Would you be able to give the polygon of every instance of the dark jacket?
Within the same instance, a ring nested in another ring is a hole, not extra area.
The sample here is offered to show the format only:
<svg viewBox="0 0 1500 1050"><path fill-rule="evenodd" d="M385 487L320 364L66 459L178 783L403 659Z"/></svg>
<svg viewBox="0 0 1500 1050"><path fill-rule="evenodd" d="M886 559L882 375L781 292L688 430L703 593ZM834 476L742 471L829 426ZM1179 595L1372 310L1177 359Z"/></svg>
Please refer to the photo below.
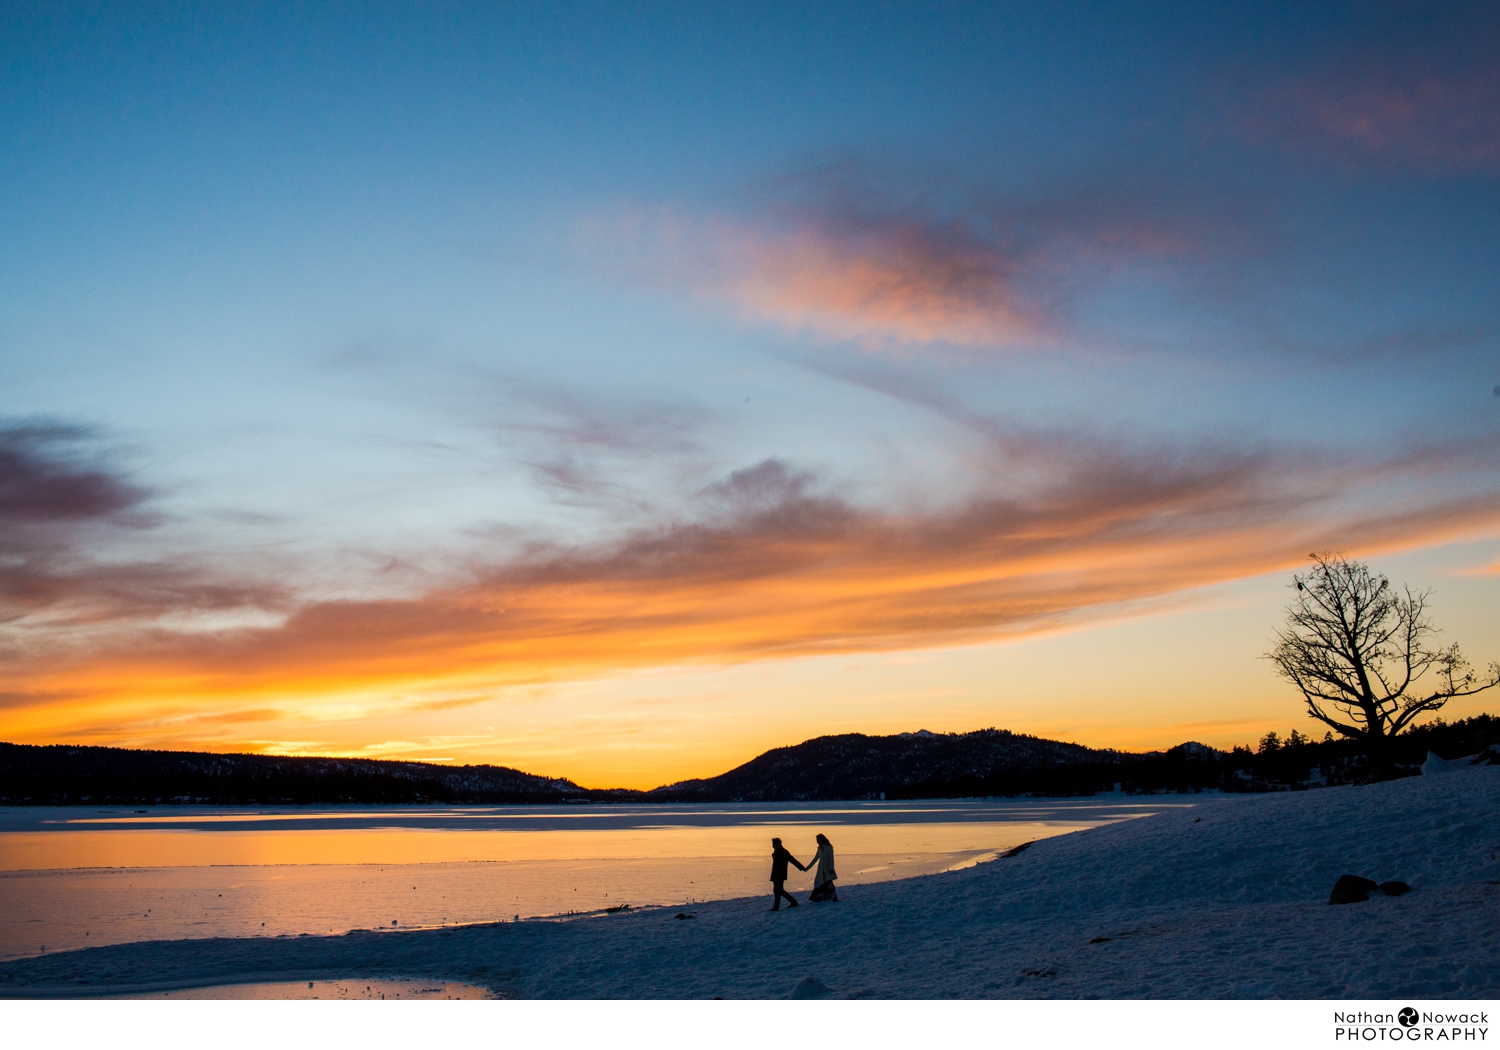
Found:
<svg viewBox="0 0 1500 1050"><path fill-rule="evenodd" d="M771 882L784 882L788 876L788 863L794 865L800 870L806 871L806 867L802 864L786 850L784 846L773 847L772 860Z"/></svg>

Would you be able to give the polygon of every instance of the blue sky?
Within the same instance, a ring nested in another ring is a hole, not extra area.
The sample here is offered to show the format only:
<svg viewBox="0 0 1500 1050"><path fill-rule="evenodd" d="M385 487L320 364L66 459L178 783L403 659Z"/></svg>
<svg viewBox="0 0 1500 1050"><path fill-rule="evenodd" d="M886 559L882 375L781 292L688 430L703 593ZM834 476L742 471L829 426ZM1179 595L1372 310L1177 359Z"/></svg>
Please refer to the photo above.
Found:
<svg viewBox="0 0 1500 1050"><path fill-rule="evenodd" d="M1204 644L1254 662L1279 614L1279 587L1312 545L1387 561L1455 599L1453 627L1484 662L1500 642L1493 610L1499 549L1500 16L1484 5L867 5L701 6L62 6L7 11L0 36L0 602L0 730L9 738L555 763L548 772L653 784L814 732L1003 724L1122 746L1166 743L1204 721L1217 743L1296 720L1300 705L1258 665L1196 720L1168 660L1182 627L1174 602L1247 613ZM880 706L866 684L830 685L839 659L894 676L917 659L952 695ZM1056 646L1116 654L1059 696L1034 668ZM1119 640L1142 631L1160 647L1159 671L1120 670ZM755 675L772 675L785 710L771 730ZM984 668L1032 666L1002 698Z"/></svg>

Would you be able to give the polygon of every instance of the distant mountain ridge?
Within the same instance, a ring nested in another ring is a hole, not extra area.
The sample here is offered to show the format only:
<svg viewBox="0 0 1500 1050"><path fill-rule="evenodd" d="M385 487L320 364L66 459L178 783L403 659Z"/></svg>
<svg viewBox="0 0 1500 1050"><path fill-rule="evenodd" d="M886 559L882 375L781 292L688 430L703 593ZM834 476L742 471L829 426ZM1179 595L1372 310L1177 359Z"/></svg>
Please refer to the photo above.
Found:
<svg viewBox="0 0 1500 1050"><path fill-rule="evenodd" d="M602 797L566 779L541 777L506 767L487 765L453 767L429 763L367 759L302 757L139 750L89 746L52 745L42 746L0 743L0 803L18 804L141 803L200 802L217 804L316 803L362 802L373 803L487 802L492 804L561 802Z"/></svg>
<svg viewBox="0 0 1500 1050"><path fill-rule="evenodd" d="M991 728L963 734L938 734L923 730L891 736L870 736L858 733L819 737L793 746L774 749L718 777L685 781L652 790L647 797L676 801L801 801L917 797L926 792L946 794L953 785L1036 785L1016 790L1041 790L1044 784L1056 787L1062 773L1072 782L1082 770L1097 772L1062 793L1107 790L1114 783L1112 770L1122 763L1138 757Z"/></svg>
<svg viewBox="0 0 1500 1050"><path fill-rule="evenodd" d="M0 744L0 804L320 803L476 803L499 804L621 801L665 802L794 801L929 797L960 794L1082 794L1111 789L1121 766L1145 757L992 729L963 734L937 734L924 730L890 736L847 734L821 737L770 751L719 776L678 782L648 791L584 788L567 779L542 777L498 765L452 766L409 761L136 750L93 746Z"/></svg>
<svg viewBox="0 0 1500 1050"><path fill-rule="evenodd" d="M1020 795L1085 795L1120 787L1127 792L1296 790L1348 782L1364 775L1358 742L1342 740L1220 750L1192 740L1165 751L1138 753L1099 749L991 728L968 733L838 734L771 750L717 777L681 781L648 791L584 788L567 779L543 777L495 765L450 766L408 761L131 750L92 746L0 744L0 804L152 804L196 802L224 805L246 804L423 803L724 802L820 801ZM1438 720L1398 737L1393 757L1399 772L1414 773L1430 749L1448 759L1476 753L1500 741L1500 719L1483 713L1451 724Z"/></svg>

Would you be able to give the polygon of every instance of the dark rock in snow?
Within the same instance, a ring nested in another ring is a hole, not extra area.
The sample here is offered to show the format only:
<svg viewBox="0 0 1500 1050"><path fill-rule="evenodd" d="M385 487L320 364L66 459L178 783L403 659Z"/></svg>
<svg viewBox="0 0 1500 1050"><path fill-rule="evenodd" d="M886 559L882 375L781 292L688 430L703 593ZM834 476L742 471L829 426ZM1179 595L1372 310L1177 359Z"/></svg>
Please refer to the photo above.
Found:
<svg viewBox="0 0 1500 1050"><path fill-rule="evenodd" d="M800 980L794 988L791 994L791 999L821 999L830 997L833 993L828 986L816 978L808 976Z"/></svg>
<svg viewBox="0 0 1500 1050"><path fill-rule="evenodd" d="M1399 896L1410 892L1412 888L1405 882L1397 880L1392 880L1378 884L1378 888L1388 896Z"/></svg>
<svg viewBox="0 0 1500 1050"><path fill-rule="evenodd" d="M1345 874L1338 879L1329 897L1328 904L1345 904L1368 901L1370 891L1379 888L1375 881L1352 874Z"/></svg>

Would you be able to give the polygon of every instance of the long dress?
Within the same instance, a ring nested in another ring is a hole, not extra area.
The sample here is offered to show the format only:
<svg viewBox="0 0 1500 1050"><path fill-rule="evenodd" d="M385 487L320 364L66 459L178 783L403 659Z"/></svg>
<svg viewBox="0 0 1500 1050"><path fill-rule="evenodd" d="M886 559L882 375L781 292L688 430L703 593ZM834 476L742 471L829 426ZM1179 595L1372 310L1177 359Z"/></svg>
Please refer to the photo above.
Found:
<svg viewBox="0 0 1500 1050"><path fill-rule="evenodd" d="M813 900L829 899L836 899L836 892L833 883L838 877L835 869L833 847L828 843L824 843L819 845L815 858L816 868L814 882Z"/></svg>

